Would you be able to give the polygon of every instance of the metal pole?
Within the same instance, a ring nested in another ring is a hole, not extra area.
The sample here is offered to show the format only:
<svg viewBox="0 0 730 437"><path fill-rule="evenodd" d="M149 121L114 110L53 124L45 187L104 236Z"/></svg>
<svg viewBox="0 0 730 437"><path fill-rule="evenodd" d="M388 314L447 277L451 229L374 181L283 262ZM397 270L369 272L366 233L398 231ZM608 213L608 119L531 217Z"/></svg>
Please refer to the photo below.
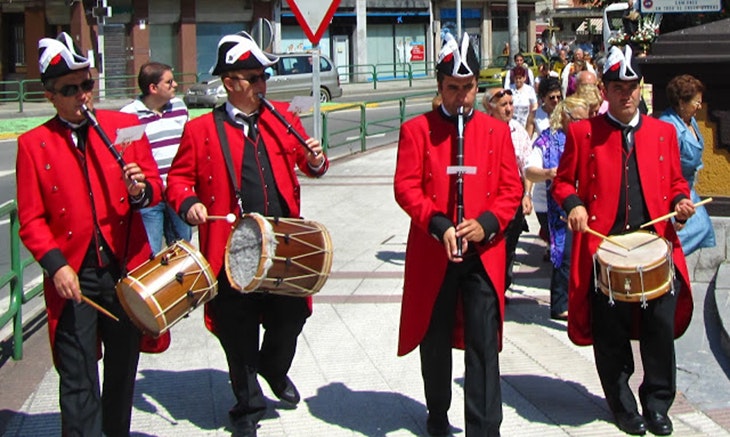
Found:
<svg viewBox="0 0 730 437"><path fill-rule="evenodd" d="M321 132L320 97L320 61L319 44L313 44L312 68L313 76L312 94L314 98L313 121L313 137L319 141L322 139Z"/></svg>
<svg viewBox="0 0 730 437"><path fill-rule="evenodd" d="M509 58L508 62L510 66L514 66L513 56L520 52L519 45L518 13L517 0L508 0L508 28L510 48Z"/></svg>
<svg viewBox="0 0 730 437"><path fill-rule="evenodd" d="M105 96L105 63L104 46L105 42L104 37L105 16L99 16L97 19L97 37L98 59L98 80L99 100L104 100ZM107 8L107 0L99 0L98 5L101 8Z"/></svg>
<svg viewBox="0 0 730 437"><path fill-rule="evenodd" d="M456 32L456 39L457 41L461 41L462 33L462 17L461 19L462 13L461 0L456 0L456 23L457 27Z"/></svg>

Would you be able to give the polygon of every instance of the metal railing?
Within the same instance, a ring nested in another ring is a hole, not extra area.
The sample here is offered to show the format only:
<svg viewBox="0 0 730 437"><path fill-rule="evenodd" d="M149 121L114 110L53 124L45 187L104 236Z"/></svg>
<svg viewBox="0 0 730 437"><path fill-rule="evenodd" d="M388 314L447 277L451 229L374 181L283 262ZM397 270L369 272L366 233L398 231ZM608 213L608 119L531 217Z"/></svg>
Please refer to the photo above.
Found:
<svg viewBox="0 0 730 437"><path fill-rule="evenodd" d="M433 69L431 65L421 61L408 63L357 64L338 66L336 70L341 78L346 77L349 82L372 82L373 89L377 89L379 82L397 80L407 80L409 88L413 86L413 80L433 75ZM19 81L0 81L0 103L9 103L18 102L19 112L24 112L24 104L30 102L45 102L44 87L39 79L28 79ZM94 100L115 99L132 99L139 94L136 75L124 75L120 76L105 76L103 91L97 85L94 91ZM179 86L178 93L182 96L187 88L200 80L200 73L174 73Z"/></svg>
<svg viewBox="0 0 730 437"><path fill-rule="evenodd" d="M408 80L410 88L412 87L414 78L425 77L433 73L428 64L424 62L413 62L411 63L393 63L371 64L358 64L338 66L336 69L341 78L346 77L352 82L371 82L373 85L373 89L377 89L378 82L394 80Z"/></svg>
<svg viewBox="0 0 730 437"><path fill-rule="evenodd" d="M24 103L31 102L42 102L46 100L42 83L38 78L18 81L0 81L0 102L18 102L20 113L24 111ZM98 82L94 91L94 100L113 99L132 99L139 94L136 75L124 75L122 76L104 76L104 90L100 90ZM178 84L178 90L182 95L187 88L198 81L200 75L193 73L176 73L175 77ZM98 77L93 78L98 81Z"/></svg>
<svg viewBox="0 0 730 437"><path fill-rule="evenodd" d="M21 258L17 204L15 200L10 200L0 206L0 219L9 217L10 249L10 271L0 277L0 290L9 285L9 303L7 311L0 316L0 329L11 322L13 326L12 339L12 357L16 360L22 359L23 353L23 328L22 311L23 305L27 303L42 292L43 286L42 282L31 287L26 292L24 284L23 275L26 268L35 263L34 257Z"/></svg>
<svg viewBox="0 0 730 437"><path fill-rule="evenodd" d="M431 98L435 95L435 91L414 93L394 98L380 99L348 104L331 109L322 112L322 146L326 153L330 149L360 142L360 152L367 151L367 138L373 135L380 135L399 130L401 124L411 117L419 114L424 111L408 111L408 102L417 99ZM397 116L374 118L368 119L366 108L373 105L381 105L395 102L399 105L399 110ZM329 118L345 111L350 111L354 109L359 109L359 118L355 121L351 121L349 126L338 130L331 130ZM345 136L344 140L334 143L333 138L339 136ZM347 136L348 132L354 135Z"/></svg>

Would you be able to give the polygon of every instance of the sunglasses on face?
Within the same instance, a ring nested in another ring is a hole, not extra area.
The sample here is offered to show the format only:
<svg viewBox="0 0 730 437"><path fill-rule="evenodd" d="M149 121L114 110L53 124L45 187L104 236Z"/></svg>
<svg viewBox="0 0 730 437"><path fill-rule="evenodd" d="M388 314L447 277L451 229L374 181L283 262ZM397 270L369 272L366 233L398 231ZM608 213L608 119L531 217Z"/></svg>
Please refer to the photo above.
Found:
<svg viewBox="0 0 730 437"><path fill-rule="evenodd" d="M70 97L74 96L78 94L80 90L84 92L89 92L93 90L95 82L94 79L88 79L78 84L68 84L63 86L59 89L54 91L54 93L58 93L65 97Z"/></svg>
<svg viewBox="0 0 730 437"><path fill-rule="evenodd" d="M551 100L559 101L562 100L562 96L558 95L554 95L550 96L547 96L548 99Z"/></svg>
<svg viewBox="0 0 730 437"><path fill-rule="evenodd" d="M569 118L572 122L583 120L586 118L574 116L570 111L566 110L565 109L565 113Z"/></svg>
<svg viewBox="0 0 730 437"><path fill-rule="evenodd" d="M163 81L160 83L164 83L170 86L172 86L175 81L174 79L170 79L166 81Z"/></svg>
<svg viewBox="0 0 730 437"><path fill-rule="evenodd" d="M270 74L265 72L259 75L255 75L248 77L243 77L231 76L232 79L241 80L247 81L248 82L252 85L256 84L259 80L261 80L265 82L270 78Z"/></svg>
<svg viewBox="0 0 730 437"><path fill-rule="evenodd" d="M492 96L489 101L492 102L492 101L500 99L506 95L512 96L513 94L512 90L508 89L503 89Z"/></svg>

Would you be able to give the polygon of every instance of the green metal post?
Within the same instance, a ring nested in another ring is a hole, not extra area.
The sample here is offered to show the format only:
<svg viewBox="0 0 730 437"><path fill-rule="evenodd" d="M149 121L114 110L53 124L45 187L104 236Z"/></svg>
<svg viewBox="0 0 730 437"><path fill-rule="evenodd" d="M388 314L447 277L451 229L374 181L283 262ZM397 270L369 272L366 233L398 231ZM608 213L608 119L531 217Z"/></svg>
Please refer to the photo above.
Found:
<svg viewBox="0 0 730 437"><path fill-rule="evenodd" d="M329 144L328 126L328 122L327 111L321 113L322 121L322 146L323 152L327 155Z"/></svg>
<svg viewBox="0 0 730 437"><path fill-rule="evenodd" d="M366 139L367 137L367 131L366 108L366 104L361 102L360 107L360 127L361 125L360 134L361 148L361 152L365 152L367 149Z"/></svg>
<svg viewBox="0 0 730 437"><path fill-rule="evenodd" d="M22 304L23 284L21 280L22 269L20 257L20 249L19 226L16 200L12 200L12 209L9 214L10 220L10 241L11 269L15 276L10 280L11 307L15 307L13 321L13 359L17 361L22 359L23 355L23 335L22 312Z"/></svg>

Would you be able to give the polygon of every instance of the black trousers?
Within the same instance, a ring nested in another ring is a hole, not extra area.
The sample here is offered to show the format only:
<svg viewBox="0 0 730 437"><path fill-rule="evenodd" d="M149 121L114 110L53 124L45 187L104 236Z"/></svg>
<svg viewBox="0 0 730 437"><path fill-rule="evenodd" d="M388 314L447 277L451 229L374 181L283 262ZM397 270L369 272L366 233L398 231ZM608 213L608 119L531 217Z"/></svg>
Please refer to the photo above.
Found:
<svg viewBox="0 0 730 437"><path fill-rule="evenodd" d="M280 380L286 376L291 366L296 351L297 339L310 313L306 298L258 293L241 293L231 287L224 271L218 276L218 294L209 304L209 313L214 322L219 340L226 354L232 388L237 403L229 412L234 428L244 429L254 427L264 414L266 409L266 403L257 378L257 372L269 381ZM261 324L265 330L262 342L259 346L259 334Z"/></svg>
<svg viewBox="0 0 730 437"><path fill-rule="evenodd" d="M522 206L520 205L517 210L515 215L508 225L505 231L506 262L505 283L505 289L509 289L513 281L513 269L516 251L520 235L526 227L525 215L524 215Z"/></svg>
<svg viewBox="0 0 730 437"><path fill-rule="evenodd" d="M458 295L462 296L465 337L465 381L464 385L466 434L476 436L498 436L502 418L501 393L498 354L498 331L500 318L496 293L478 257L472 255L459 264L450 264L435 303L428 330L420 346L421 369L424 382L426 403L430 415L446 415L451 403L452 357L452 333L455 321Z"/></svg>
<svg viewBox="0 0 730 437"><path fill-rule="evenodd" d="M656 412L666 415L674 400L676 391L676 364L674 344L674 319L677 301L676 293L681 289L675 280L675 294L667 293L656 299L648 301L648 308L640 308L641 303L631 303L615 301L615 305L610 305L608 297L599 291L591 293L592 326L594 354L598 373L609 406L613 413L634 412L638 410L636 401L627 381L634 372L634 363L632 349L630 343L630 333L634 322L640 323L640 351L644 373L644 377L639 389L639 396L644 414Z"/></svg>
<svg viewBox="0 0 730 437"><path fill-rule="evenodd" d="M60 404L63 436L99 436L103 433L108 436L129 436L134 386L139 356L140 333L125 314L116 296L115 286L120 274L114 269L82 268L79 274L81 289L84 294L116 315L121 320L117 323L85 303L66 302L55 335L54 353L60 378ZM103 347L104 370L103 387L100 394L98 366L98 341L100 337Z"/></svg>

